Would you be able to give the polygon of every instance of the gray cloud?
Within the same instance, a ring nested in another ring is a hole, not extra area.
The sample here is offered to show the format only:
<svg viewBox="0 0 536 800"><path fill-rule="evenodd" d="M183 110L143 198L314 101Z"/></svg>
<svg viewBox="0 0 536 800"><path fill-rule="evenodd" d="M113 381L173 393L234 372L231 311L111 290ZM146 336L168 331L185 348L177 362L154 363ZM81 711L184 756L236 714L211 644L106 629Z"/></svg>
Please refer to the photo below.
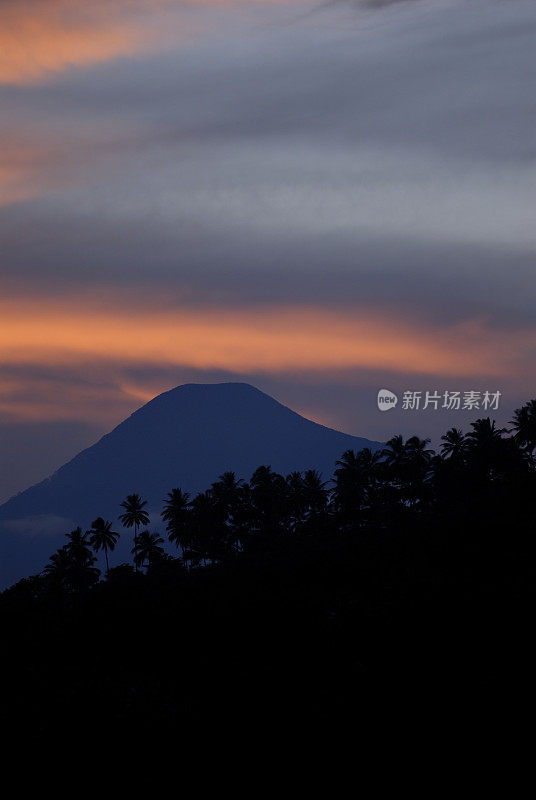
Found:
<svg viewBox="0 0 536 800"><path fill-rule="evenodd" d="M372 308L441 324L479 317L502 329L534 323L536 108L534 103L536 6L532 0L446 2L381 1L327 4L306 16L293 5L227 9L217 17L221 24L179 49L61 73L45 84L0 87L5 135L39 145L40 156L23 179L43 196L0 209L1 279L3 288L24 295L92 292L109 304L122 292L145 286L147 305L197 305L314 304L348 309ZM408 422L404 418L376 416L371 398L378 383L404 390L402 377L369 373L335 376L238 375L305 411L356 433L380 439ZM84 375L26 367L3 375L26 380L26 391L52 398L65 387L100 391L116 420L140 403L117 388L123 378L155 392L184 381L238 377L228 374L111 364ZM529 376L509 385L508 408L532 390ZM90 431L74 426L57 432L73 451ZM455 422L429 416L417 421L423 434ZM14 430L11 451L19 435L26 454L36 430ZM45 449L54 432L43 430L40 448Z"/></svg>
<svg viewBox="0 0 536 800"><path fill-rule="evenodd" d="M374 308L438 324L485 316L494 326L509 327L534 322L534 254L530 250L443 241L429 243L411 237L367 236L349 231L299 234L285 231L275 238L271 231L253 233L235 228L150 218L135 221L52 213L38 205L35 209L17 208L0 214L0 237L5 241L3 285L11 288L15 297L32 292L42 294L89 292L101 303L118 301L123 293L137 288L145 290L147 308L251 305L256 304L319 304L333 307ZM8 244L11 235L17 244Z"/></svg>
<svg viewBox="0 0 536 800"><path fill-rule="evenodd" d="M400 15L371 29L336 6L320 8L315 26L290 19L278 9L266 10L256 26L245 26L230 8L228 27L221 36L208 36L196 46L167 55L101 66L86 73L67 74L48 86L1 89L0 96L7 113L30 120L51 109L57 116L55 122L47 118L48 130L56 128L64 135L64 120L75 114L79 123L99 133L99 122L108 122L112 114L116 128L139 138L139 148L157 148L192 141L201 146L215 140L259 141L298 134L301 142L325 141L334 147L349 143L356 149L372 144L421 146L474 159L534 159L535 151L531 128L536 123L534 104L529 102L535 67L532 50L536 29L536 13L532 2L516 0L507 4L492 0L476 0L463 4L416 3L420 11ZM108 145L116 151L117 143L112 140Z"/></svg>

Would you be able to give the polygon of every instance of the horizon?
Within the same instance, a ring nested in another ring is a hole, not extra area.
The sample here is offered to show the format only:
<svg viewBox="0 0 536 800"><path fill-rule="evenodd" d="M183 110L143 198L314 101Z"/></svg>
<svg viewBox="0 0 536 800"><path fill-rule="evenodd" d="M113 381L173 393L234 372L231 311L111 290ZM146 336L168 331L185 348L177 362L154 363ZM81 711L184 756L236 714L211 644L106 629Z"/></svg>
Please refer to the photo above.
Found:
<svg viewBox="0 0 536 800"><path fill-rule="evenodd" d="M81 449L76 451L73 455L51 472L4 498L0 496L0 506L22 493L45 480L54 476L58 470L65 466L86 450L91 448L132 418L136 414L152 404L155 400L183 389L191 387L212 388L223 386L247 387L282 406L285 410L290 411L305 420L333 432L363 440L367 440L373 444L385 444L385 441L377 441L366 435L361 435L357 433L350 433L340 428L327 425L304 414L286 405L276 398L252 384L244 381L217 381L212 383L194 382L185 383L165 390L133 409L133 411L111 428L102 432L97 438ZM437 450L440 444L439 435L434 442L431 438L431 446ZM483 413L482 417L488 416L496 422L496 415ZM411 435L420 435L416 429ZM439 434L446 433L447 427ZM327 474L323 477L329 478ZM475 418L473 413L473 422Z"/></svg>
<svg viewBox="0 0 536 800"><path fill-rule="evenodd" d="M191 382L174 387L159 394L137 408L110 430L106 431L96 440L90 443L88 447L76 452L71 459L60 465L59 468L65 466L86 450L97 444L104 438L108 436L138 413L149 406L156 400L164 396L189 387L214 388L221 386L226 386L247 387L282 406L286 410L298 415L303 419L314 424L336 433L340 433L350 436L354 435L333 427L323 425L286 406L278 400L264 392L252 384L239 381L220 381L222 382L208 383ZM4 499L0 498L0 506L21 493L42 481L38 481L33 484L24 487L18 492ZM51 474L43 476L44 481L53 476L58 470L54 470ZM369 439L369 437L356 437L356 439ZM379 444L372 440L368 440L375 444Z"/></svg>
<svg viewBox="0 0 536 800"><path fill-rule="evenodd" d="M492 486L498 475L526 489L525 479L534 473L534 399L517 410L511 431L499 428L488 418L474 419L465 434L454 428L446 431L438 451L428 447L428 439L395 437L386 442L357 438L312 422L248 383L226 382L212 384L189 383L158 395L48 478L18 494L0 506L0 527L3 555L0 567L0 588L11 586L28 575L39 581L51 548L60 545L56 557L66 552L61 542L82 536L87 545L96 525L110 527L122 519L120 508L134 501L145 506L143 539L154 542L164 557L182 564L184 554L177 559L161 547L162 508L176 496L190 509L187 514L204 518L208 506L214 510L225 499L218 492L229 483L241 488L238 495L248 504L252 488L267 481L275 489L282 510L292 497L298 504L308 496L307 486L315 485L325 499L326 522L337 518L337 502L332 503L348 480L370 482L370 507L359 489L355 495L369 512L376 505L378 485L384 486L383 513L402 489L413 499L415 472L422 492L422 507L401 497L403 513L422 515L424 508L437 512L428 492L433 485L438 505L442 505L441 484L451 491L451 470L468 470L462 482L467 497L472 497L465 478ZM123 537L115 557L128 560L129 537ZM254 492L254 504L265 495ZM391 476L391 470L400 471L400 477ZM351 523L360 526L359 517Z"/></svg>

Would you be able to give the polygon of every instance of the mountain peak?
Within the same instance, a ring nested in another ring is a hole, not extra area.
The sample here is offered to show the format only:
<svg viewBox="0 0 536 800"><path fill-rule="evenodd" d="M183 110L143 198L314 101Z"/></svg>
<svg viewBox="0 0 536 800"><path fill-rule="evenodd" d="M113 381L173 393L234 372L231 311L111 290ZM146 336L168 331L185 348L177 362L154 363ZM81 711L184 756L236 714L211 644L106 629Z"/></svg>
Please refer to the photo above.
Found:
<svg viewBox="0 0 536 800"><path fill-rule="evenodd" d="M192 400L205 400L209 402L233 401L237 402L255 398L259 399L263 398L271 402L277 402L269 395L252 385L244 382L222 382L220 383L188 383L177 386L158 395L151 400L139 410L160 402L166 402L171 401L176 402Z"/></svg>
<svg viewBox="0 0 536 800"><path fill-rule="evenodd" d="M176 387L153 398L90 448L83 451L46 480L12 498L0 508L0 523L4 535L15 524L17 530L34 534L47 530L50 536L50 519L59 519L66 530L70 524L88 526L98 515L112 520L118 517L120 501L134 491L143 495L156 519L166 493L177 486L191 493L206 490L223 472L232 471L247 480L258 466L264 464L285 475L295 470L318 469L328 479L332 474L335 462L347 448L357 450L367 446L374 450L381 444L339 432L306 419L250 384L227 382L211 384L190 383ZM22 575L32 571L30 564L26 564ZM31 553L38 553L34 538Z"/></svg>

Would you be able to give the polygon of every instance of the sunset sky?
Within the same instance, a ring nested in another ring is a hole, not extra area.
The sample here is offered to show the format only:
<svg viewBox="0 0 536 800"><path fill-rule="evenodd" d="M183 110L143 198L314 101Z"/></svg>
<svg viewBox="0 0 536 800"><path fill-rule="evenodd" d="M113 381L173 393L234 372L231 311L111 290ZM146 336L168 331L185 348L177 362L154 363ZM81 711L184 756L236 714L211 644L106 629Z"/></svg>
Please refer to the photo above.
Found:
<svg viewBox="0 0 536 800"><path fill-rule="evenodd" d="M517 405L536 394L536 0L354 0L350 2L194 0L0 0L0 434L2 446L0 501L45 476L158 393L185 382L248 381L316 421L380 441L398 432L436 437L449 426L466 426L476 415L465 411L377 411L377 390L501 390L500 422L506 422Z"/></svg>

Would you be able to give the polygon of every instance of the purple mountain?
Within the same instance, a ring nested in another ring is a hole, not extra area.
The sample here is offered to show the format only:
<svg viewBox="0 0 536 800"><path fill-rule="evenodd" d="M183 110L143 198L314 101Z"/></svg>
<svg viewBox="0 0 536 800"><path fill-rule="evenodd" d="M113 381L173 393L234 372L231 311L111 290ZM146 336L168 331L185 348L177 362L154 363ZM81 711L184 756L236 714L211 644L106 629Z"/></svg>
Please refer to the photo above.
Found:
<svg viewBox="0 0 536 800"><path fill-rule="evenodd" d="M161 394L142 407L94 445L83 451L47 479L15 496L0 507L0 547L2 551L2 585L42 569L49 554L63 542L63 534L77 524L86 527L98 516L117 521L120 501L135 491L146 498L156 525L163 498L172 488L179 487L191 493L204 490L226 470L247 479L261 463L282 474L309 468L319 469L327 480L332 475L335 462L346 449L380 448L380 443L348 435L307 420L251 385L240 383L216 384L187 384Z"/></svg>

